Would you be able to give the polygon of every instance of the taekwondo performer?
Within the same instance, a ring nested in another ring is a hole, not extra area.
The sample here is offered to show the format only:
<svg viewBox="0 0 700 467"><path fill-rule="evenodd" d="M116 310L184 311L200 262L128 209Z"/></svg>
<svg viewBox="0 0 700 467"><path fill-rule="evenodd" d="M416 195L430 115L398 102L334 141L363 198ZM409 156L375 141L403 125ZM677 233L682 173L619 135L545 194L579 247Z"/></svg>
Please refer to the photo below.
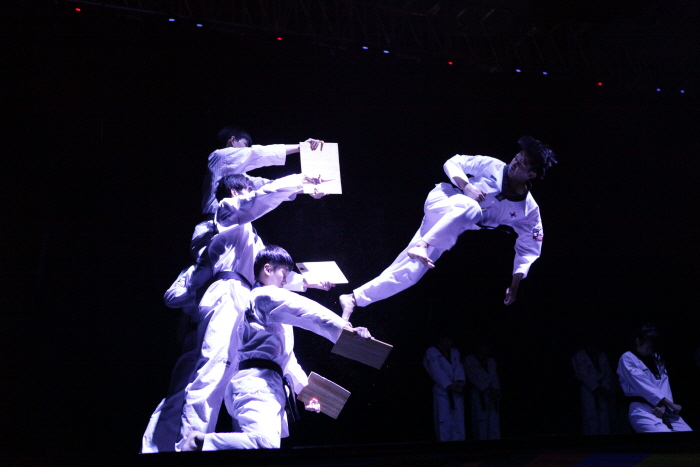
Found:
<svg viewBox="0 0 700 467"><path fill-rule="evenodd" d="M489 356L489 350L484 344L477 344L475 353L466 357L464 361L464 368L468 379L472 386L471 391L471 411L473 436L478 440L495 439L500 439L500 412L499 408L501 396L501 388L495 360Z"/></svg>
<svg viewBox="0 0 700 467"><path fill-rule="evenodd" d="M674 403L667 372L663 360L657 352L658 340L658 333L654 325L648 324L639 329L636 334L633 346L634 350L624 353L619 360L617 371L623 391L630 401L629 412L629 422L637 433L693 431L679 415L681 408L679 404Z"/></svg>
<svg viewBox="0 0 700 467"><path fill-rule="evenodd" d="M525 278L531 265L540 255L543 232L539 208L530 192L531 181L536 178L543 178L547 169L558 162L550 148L532 137L526 136L519 139L521 149L509 164L490 157L456 155L444 164L444 170L453 184L440 183L430 193L424 205L424 217L420 228L407 247L386 270L376 278L354 290L352 294L343 295L339 297L345 319L349 319L356 306L362 307L391 296L415 284L428 270L435 267L435 261L455 244L459 235L466 230L477 230L481 228L494 228L500 225L512 226L518 236L515 245L515 258L511 285L506 291L504 303L510 306L515 300L520 281Z"/></svg>
<svg viewBox="0 0 700 467"><path fill-rule="evenodd" d="M591 342L573 356L572 361L576 378L580 383L582 411L582 426L584 435L591 435L610 434L610 422L612 405L613 379L607 356L596 342Z"/></svg>
<svg viewBox="0 0 700 467"><path fill-rule="evenodd" d="M300 144L276 144L264 146L252 144L252 137L245 131L237 127L229 126L222 129L218 134L218 139L223 148L216 150L209 155L207 170L203 184L202 211L204 219L201 223L197 225L193 234L190 247L191 253L196 260L215 232L214 217L219 203L215 196L218 182L224 176L234 174L241 174L258 168L286 164L286 156L300 152ZM254 189L258 189L269 180L258 177L252 177ZM323 147L323 141L315 139L307 139L312 150Z"/></svg>
<svg viewBox="0 0 700 467"><path fill-rule="evenodd" d="M423 361L423 365L434 382L433 395L434 429L438 441L465 441L464 408L463 390L466 382L465 374L458 349L452 347L453 341L451 337L444 335L439 340L438 346L429 348L426 352Z"/></svg>
<svg viewBox="0 0 700 467"><path fill-rule="evenodd" d="M349 323L330 310L313 301L282 288L285 284L287 275L294 266L292 259L284 249L269 245L257 255L255 262L256 283L249 296L250 300L241 328L241 342L238 351L238 371L227 386L225 400L226 406L233 419L234 433L206 433L199 431L188 432L182 451L240 449L279 448L282 437L288 437L287 409L293 415L296 411L296 401L295 392L301 391L308 383L307 376L298 363L293 351L294 339L292 326L297 326L336 342L343 329L351 329L364 338L371 337L366 328L352 328ZM321 405L313 398L305 409L318 412ZM291 386L287 395L285 385Z"/></svg>
<svg viewBox="0 0 700 467"><path fill-rule="evenodd" d="M215 218L216 227L219 233L213 237L205 253L209 267L199 266L192 275L192 289L196 290L211 275L212 281L199 302L198 344L200 349L196 365L196 373L186 389L181 422L181 436L193 430L208 432L214 429L226 384L235 370L235 357L238 346L235 333L248 300L248 294L254 280L253 265L255 256L264 246L252 227L250 223L278 206L281 202L294 199L297 193L303 193L303 183L317 183L318 181L299 174L287 176L272 182L255 191L250 191L250 182L246 175L238 174L224 177L221 182L222 190L217 191L219 205ZM227 189L229 197L223 197Z"/></svg>
<svg viewBox="0 0 700 467"><path fill-rule="evenodd" d="M252 137L244 130L231 126L222 129L218 134L218 140L223 147L209 154L207 172L203 185L202 211L205 219L195 227L190 246L190 250L195 260L199 259L216 230L214 216L219 202L215 195L217 184L223 176L242 173L259 168L274 165L285 165L286 156L300 152L299 144L252 145ZM172 308L181 308L190 319L190 330L185 337L182 353L173 370L168 395L154 411L142 440L142 452L157 452L161 450L173 450L171 441L175 425L179 436L179 406L177 419L167 415L180 403L182 390L188 384L193 366L191 355L196 344L196 330L199 319L195 298L196 290L190 295L182 294L183 291L188 291L187 284L195 268L193 264L190 268L183 270L164 296L166 305ZM251 189L257 189L270 180L253 176ZM323 148L323 141L315 139L307 139L312 150Z"/></svg>

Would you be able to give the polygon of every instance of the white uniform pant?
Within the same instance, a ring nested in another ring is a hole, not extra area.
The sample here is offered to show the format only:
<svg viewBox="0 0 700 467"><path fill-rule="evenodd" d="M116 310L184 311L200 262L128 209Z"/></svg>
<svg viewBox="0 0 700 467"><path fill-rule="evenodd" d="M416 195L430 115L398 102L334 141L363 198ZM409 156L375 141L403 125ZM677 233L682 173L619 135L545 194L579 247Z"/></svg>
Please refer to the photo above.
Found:
<svg viewBox="0 0 700 467"><path fill-rule="evenodd" d="M176 363L171 376L170 386L167 397L162 400L152 415L142 439L142 453L169 452L174 450L180 436L180 427L186 386L192 379L199 351L197 336L197 330L193 329L186 334L183 346L183 352Z"/></svg>
<svg viewBox="0 0 700 467"><path fill-rule="evenodd" d="M496 401L487 399L484 393L473 387L471 393L472 433L475 439L479 440L496 439L500 439L500 417Z"/></svg>
<svg viewBox="0 0 700 467"><path fill-rule="evenodd" d="M433 386L433 393L434 425L436 436L439 441L465 441L464 408L464 399L462 394L453 393L454 409L451 408L448 392L437 386Z"/></svg>
<svg viewBox="0 0 700 467"><path fill-rule="evenodd" d="M610 434L610 418L611 408L609 402L610 396L597 396L586 386L582 384L581 389L582 413L582 427L584 435L593 435Z"/></svg>
<svg viewBox="0 0 700 467"><path fill-rule="evenodd" d="M647 404L639 402L631 402L629 410L629 420L632 427L637 433L662 432L670 432L693 431L681 417L677 415L672 415L668 417L672 427L670 430L663 422L663 421L652 413L652 407Z"/></svg>
<svg viewBox="0 0 700 467"><path fill-rule="evenodd" d="M240 341L239 331L250 291L246 285L235 279L215 281L206 291L200 302L200 320L198 328L198 340L201 344L196 367L196 375L186 390L184 407L182 412L181 439L176 450L180 449L190 431L209 433L214 431L226 387L238 367L237 353Z"/></svg>
<svg viewBox="0 0 700 467"><path fill-rule="evenodd" d="M226 406L234 421L233 433L212 433L205 435L203 451L209 450L280 448L281 438L288 436L285 417L285 390L279 375L274 370L251 368L237 372L226 391Z"/></svg>
<svg viewBox="0 0 700 467"><path fill-rule="evenodd" d="M460 234L467 230L479 229L477 225L482 219L482 212L478 203L450 184L443 183L437 185L429 194L424 205L424 216L421 226L407 247L399 255L392 264L375 279L354 290L354 295L358 306L366 306L370 303L384 299L404 290L416 283L429 269L419 261L408 257L407 251L421 239L428 243L428 256L435 262L443 252L454 246Z"/></svg>

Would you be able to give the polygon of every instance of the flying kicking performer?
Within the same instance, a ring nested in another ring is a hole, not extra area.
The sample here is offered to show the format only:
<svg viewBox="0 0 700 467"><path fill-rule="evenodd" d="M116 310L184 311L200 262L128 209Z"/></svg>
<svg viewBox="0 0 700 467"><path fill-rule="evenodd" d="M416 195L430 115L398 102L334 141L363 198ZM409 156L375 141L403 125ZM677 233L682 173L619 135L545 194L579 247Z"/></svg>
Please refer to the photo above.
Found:
<svg viewBox="0 0 700 467"><path fill-rule="evenodd" d="M249 296L249 302L241 328L240 346L238 350L238 371L227 386L225 400L227 409L232 416L234 432L226 433L207 433L192 430L187 436L182 451L207 450L279 448L282 437L288 437L287 411L294 415L296 409L295 392L300 392L308 383L307 376L298 363L293 351L294 339L292 326L298 326L336 342L343 329L350 329L365 339L371 337L367 328L354 328L334 312L313 301L282 288L286 283L286 277L294 266L292 259L284 249L269 245L257 255L255 262L256 283ZM313 398L306 406L307 410L320 412L320 403ZM285 386L290 390L288 395Z"/></svg>
<svg viewBox="0 0 700 467"><path fill-rule="evenodd" d="M443 183L438 184L430 193L424 205L424 217L420 228L407 247L386 270L376 278L356 289L350 294L339 296L344 319L349 320L356 306L364 307L374 302L387 298L415 284L428 270L435 267L435 263L442 253L454 246L461 232L505 225L512 227L518 236L515 245L515 258L511 285L506 291L504 303L509 305L515 302L520 281L527 276L530 266L540 255L543 231L539 208L530 192L531 180L538 178L543 178L547 169L556 164L555 155L548 146L529 136L524 136L518 140L521 149L509 164L487 156L455 155L444 164L444 170L454 185Z"/></svg>

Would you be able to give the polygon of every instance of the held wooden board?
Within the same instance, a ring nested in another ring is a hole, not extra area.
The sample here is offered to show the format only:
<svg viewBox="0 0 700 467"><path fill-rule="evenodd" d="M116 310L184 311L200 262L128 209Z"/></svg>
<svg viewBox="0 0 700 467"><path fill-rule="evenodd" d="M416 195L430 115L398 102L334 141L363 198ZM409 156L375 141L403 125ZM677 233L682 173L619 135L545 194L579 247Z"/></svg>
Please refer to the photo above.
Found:
<svg viewBox="0 0 700 467"><path fill-rule="evenodd" d="M389 344L377 340L373 338L367 339L359 337L354 333L344 329L332 350L333 353L364 363L375 368L380 369L393 347Z"/></svg>
<svg viewBox="0 0 700 467"><path fill-rule="evenodd" d="M309 384L298 394L297 399L301 401L305 404L314 397L319 401L321 407L321 411L333 418L336 419L343 408L351 393L345 389L329 380L313 372L309 375Z"/></svg>
<svg viewBox="0 0 700 467"><path fill-rule="evenodd" d="M309 143L303 142L300 145L300 158L302 173L307 176L312 177L321 176L323 182L318 185L304 184L304 193L314 193L315 189L322 193L329 194L342 194L339 162L338 143L324 143L322 149L320 147L312 151Z"/></svg>
<svg viewBox="0 0 700 467"><path fill-rule="evenodd" d="M324 261L320 262L313 262L295 263L302 275L307 281L310 284L318 284L322 281L327 281L336 284L347 284L348 282L346 278L340 269L334 261Z"/></svg>

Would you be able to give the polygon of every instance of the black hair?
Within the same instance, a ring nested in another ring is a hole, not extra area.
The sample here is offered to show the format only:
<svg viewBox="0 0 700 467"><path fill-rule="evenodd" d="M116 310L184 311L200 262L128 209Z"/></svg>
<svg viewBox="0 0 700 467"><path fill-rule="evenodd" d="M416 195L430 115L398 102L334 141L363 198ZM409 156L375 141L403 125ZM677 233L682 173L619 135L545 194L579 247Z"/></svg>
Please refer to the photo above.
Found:
<svg viewBox="0 0 700 467"><path fill-rule="evenodd" d="M647 323L642 326L636 329L633 336L633 348L636 348L636 338L642 343L646 342L647 340L651 341L652 347L654 352L658 352L659 342L659 334L657 328L651 323Z"/></svg>
<svg viewBox="0 0 700 467"><path fill-rule="evenodd" d="M530 136L523 136L517 141L526 154L529 164L533 171L537 174L537 178L542 179L544 178L546 170L550 168L557 163L555 155L549 146L544 144Z"/></svg>
<svg viewBox="0 0 700 467"><path fill-rule="evenodd" d="M657 328L651 323L646 323L646 324L636 329L634 333L633 344L633 352L647 367L650 370L657 380L660 379L662 374L666 373L665 364L664 360L660 353L660 349L659 334ZM638 338L641 344L647 341L651 341L652 347L652 355L648 356L642 356L637 354L636 348L637 344L636 341Z"/></svg>
<svg viewBox="0 0 700 467"><path fill-rule="evenodd" d="M250 135L244 130L240 128L232 126L228 126L219 131L217 139L221 147L225 147L232 136L237 140L246 139L248 143L249 148L252 144L252 139Z"/></svg>
<svg viewBox="0 0 700 467"><path fill-rule="evenodd" d="M244 189L253 190L254 188L252 181L244 174L232 174L223 177L219 180L215 194L217 200L220 201L225 198L231 198L231 190L235 190L239 192Z"/></svg>
<svg viewBox="0 0 700 467"><path fill-rule="evenodd" d="M267 245L264 249L259 252L256 256L254 264L254 276L257 278L265 264L270 264L275 269L281 267L285 267L290 271L292 271L294 267L294 263L288 252L284 249L275 245Z"/></svg>

